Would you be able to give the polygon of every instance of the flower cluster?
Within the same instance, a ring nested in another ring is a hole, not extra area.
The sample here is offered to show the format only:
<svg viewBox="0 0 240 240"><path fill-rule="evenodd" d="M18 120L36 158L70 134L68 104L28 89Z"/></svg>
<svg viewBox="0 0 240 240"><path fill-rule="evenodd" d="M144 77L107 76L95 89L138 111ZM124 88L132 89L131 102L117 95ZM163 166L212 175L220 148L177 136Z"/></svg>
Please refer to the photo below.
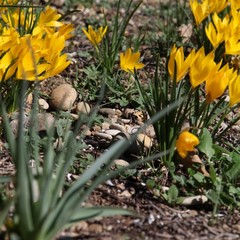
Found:
<svg viewBox="0 0 240 240"><path fill-rule="evenodd" d="M239 13L240 5L240 1L234 0L217 0L219 1L203 0L201 3L197 0L191 0L190 5L197 25L199 25L203 20L209 16L211 16L211 21L209 21L205 27L206 36L207 36L213 47L215 50L220 44L224 43L225 53L232 55L240 54L240 41L239 43L240 38L239 34L240 30L240 11ZM230 8L224 16L218 14L227 7Z"/></svg>
<svg viewBox="0 0 240 240"><path fill-rule="evenodd" d="M177 49L175 45L174 45L171 51L168 66L169 73L172 79L176 76L176 82L180 81L187 73L189 73L190 81L192 87L195 88L201 84L205 82L205 88L207 101L209 103L223 95L227 87L229 88L230 106L232 106L240 101L240 76L237 72L230 68L228 63L222 66L222 62L218 63L214 62L215 56L213 51L206 55L205 52L204 47L201 47L198 51L192 50L186 59L184 59L183 49L182 47Z"/></svg>
<svg viewBox="0 0 240 240"><path fill-rule="evenodd" d="M64 70L70 63L67 59L67 55L62 53L65 46L65 41L72 36L73 28L71 24L62 23L60 20L61 16L54 8L47 7L41 12L39 16L30 8L14 7L0 12L3 23L0 27L1 31L0 38L0 52L1 56L0 63L0 81L6 80L12 77L31 81L38 80L42 80L53 76ZM16 0L11 2L16 3Z"/></svg>
<svg viewBox="0 0 240 240"><path fill-rule="evenodd" d="M197 25L198 25L206 18L212 13L215 12L219 13L220 12L227 6L229 1L227 0L201 0L203 1L195 0L190 0L190 6L195 19Z"/></svg>

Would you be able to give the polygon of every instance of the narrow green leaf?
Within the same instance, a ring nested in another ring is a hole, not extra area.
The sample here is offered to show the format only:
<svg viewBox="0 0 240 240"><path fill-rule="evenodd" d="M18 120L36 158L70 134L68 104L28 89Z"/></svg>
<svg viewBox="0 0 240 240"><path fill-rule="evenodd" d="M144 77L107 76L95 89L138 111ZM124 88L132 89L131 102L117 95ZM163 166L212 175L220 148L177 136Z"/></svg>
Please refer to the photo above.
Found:
<svg viewBox="0 0 240 240"><path fill-rule="evenodd" d="M9 210L13 203L14 199L15 198L12 198L8 199L8 200L4 206L2 206L3 208L0 213L0 226L2 226L7 216Z"/></svg>
<svg viewBox="0 0 240 240"><path fill-rule="evenodd" d="M73 215L71 216L70 221L71 223L87 219L98 216L99 217L105 217L117 215L137 215L133 211L122 209L110 207L93 207L89 208L79 208L75 210Z"/></svg>

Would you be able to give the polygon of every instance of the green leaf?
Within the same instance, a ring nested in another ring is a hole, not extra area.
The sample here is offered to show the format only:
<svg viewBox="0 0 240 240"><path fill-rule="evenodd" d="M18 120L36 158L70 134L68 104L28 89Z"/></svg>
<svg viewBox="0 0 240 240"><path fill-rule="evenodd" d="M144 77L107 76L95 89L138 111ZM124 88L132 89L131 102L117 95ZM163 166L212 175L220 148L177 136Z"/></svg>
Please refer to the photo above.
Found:
<svg viewBox="0 0 240 240"><path fill-rule="evenodd" d="M215 152L214 148L213 147L213 143L211 133L205 128L204 127L203 132L200 138L200 145L198 146L199 150L205 154L206 154L206 156L210 159L211 159Z"/></svg>
<svg viewBox="0 0 240 240"><path fill-rule="evenodd" d="M198 183L203 183L205 178L206 177L202 174L198 172L193 175L194 179L196 179L196 181L200 182Z"/></svg>
<svg viewBox="0 0 240 240"><path fill-rule="evenodd" d="M235 153L234 153L233 157L234 163L230 169L226 172L226 174L229 178L230 179L232 180L235 179L240 176L240 158L239 154Z"/></svg>
<svg viewBox="0 0 240 240"><path fill-rule="evenodd" d="M216 191L211 189L211 190L208 191L206 195L208 199L214 203L214 204L218 204L219 202L219 195Z"/></svg>
<svg viewBox="0 0 240 240"><path fill-rule="evenodd" d="M72 223L87 219L94 217L105 217L117 215L135 215L137 214L132 211L123 209L114 208L110 207L98 207L82 208L80 207L79 209L75 210L73 215L71 217L70 222Z"/></svg>
<svg viewBox="0 0 240 240"><path fill-rule="evenodd" d="M175 203L178 197L179 193L179 192L178 188L174 185L173 185L169 188L168 193L168 201L171 203Z"/></svg>

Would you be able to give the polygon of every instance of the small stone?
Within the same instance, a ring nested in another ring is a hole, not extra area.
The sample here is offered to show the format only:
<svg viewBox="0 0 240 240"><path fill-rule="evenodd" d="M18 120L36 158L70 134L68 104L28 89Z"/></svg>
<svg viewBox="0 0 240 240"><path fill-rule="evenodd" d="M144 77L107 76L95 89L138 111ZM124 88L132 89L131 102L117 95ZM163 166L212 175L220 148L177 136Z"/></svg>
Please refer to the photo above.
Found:
<svg viewBox="0 0 240 240"><path fill-rule="evenodd" d="M73 119L73 120L77 121L79 119L79 115L77 114L72 113L70 114Z"/></svg>
<svg viewBox="0 0 240 240"><path fill-rule="evenodd" d="M108 129L110 130L106 130L105 133L111 135L111 136L115 136L119 133L121 133L121 131L114 129Z"/></svg>
<svg viewBox="0 0 240 240"><path fill-rule="evenodd" d="M38 112L36 121L37 123L37 130L39 131L43 131L48 129L54 127L55 123L55 119L52 114L48 113L39 113Z"/></svg>
<svg viewBox="0 0 240 240"><path fill-rule="evenodd" d="M150 149L152 146L152 141L147 135L143 134L138 134L137 139L138 142L142 144L143 144L144 147L148 149Z"/></svg>
<svg viewBox="0 0 240 240"><path fill-rule="evenodd" d="M126 132L126 130L124 126L119 124L112 124L108 127L111 129L115 129L120 131L124 133Z"/></svg>
<svg viewBox="0 0 240 240"><path fill-rule="evenodd" d="M132 126L128 125L124 126L126 127L126 129L129 134L133 134L137 132L139 130L140 126L138 125Z"/></svg>
<svg viewBox="0 0 240 240"><path fill-rule="evenodd" d="M95 125L91 128L96 132L101 132L102 131L101 126L97 125Z"/></svg>
<svg viewBox="0 0 240 240"><path fill-rule="evenodd" d="M56 88L52 91L50 96L51 98L50 103L53 108L57 110L65 110L63 111L69 110L71 109L77 97L77 93L75 89L72 86L72 85L65 83L66 84L62 84Z"/></svg>
<svg viewBox="0 0 240 240"><path fill-rule="evenodd" d="M181 204L181 205L188 206L194 206L203 204L207 202L208 200L208 198L204 195L195 195L197 196L188 197L184 198L184 199Z"/></svg>
<svg viewBox="0 0 240 240"><path fill-rule="evenodd" d="M87 125L83 125L82 127L81 125L81 130L84 136L91 136L92 134L91 130L90 129Z"/></svg>
<svg viewBox="0 0 240 240"><path fill-rule="evenodd" d="M127 190L124 190L119 196L129 198L133 195Z"/></svg>
<svg viewBox="0 0 240 240"><path fill-rule="evenodd" d="M10 124L12 132L16 137L18 132L19 121L16 119L15 119L11 121Z"/></svg>
<svg viewBox="0 0 240 240"><path fill-rule="evenodd" d="M194 217L198 215L198 212L195 210L189 210L180 215L183 217L186 218Z"/></svg>
<svg viewBox="0 0 240 240"><path fill-rule="evenodd" d="M129 119L125 119L123 118L118 121L121 122L124 124L128 124L132 121Z"/></svg>
<svg viewBox="0 0 240 240"><path fill-rule="evenodd" d="M96 233L100 233L104 230L103 229L102 225L98 224L94 224L96 223L92 224L88 227L88 231L91 232Z"/></svg>
<svg viewBox="0 0 240 240"><path fill-rule="evenodd" d="M188 121L184 121L186 122L183 122L183 124L181 128L181 131L188 131L190 127L190 123Z"/></svg>
<svg viewBox="0 0 240 240"><path fill-rule="evenodd" d="M19 122L19 118L20 116L18 112L15 112L14 116L12 116L13 120L11 121L10 122L10 126L14 135L17 136L18 132ZM23 123L24 129L25 132L28 128L30 124L30 120L28 116L24 115Z"/></svg>
<svg viewBox="0 0 240 240"><path fill-rule="evenodd" d="M31 93L29 93L26 98L26 104L30 106L31 106L33 102L33 94Z"/></svg>
<svg viewBox="0 0 240 240"><path fill-rule="evenodd" d="M122 167L128 166L130 164L128 162L122 159L118 159L114 160L115 165Z"/></svg>
<svg viewBox="0 0 240 240"><path fill-rule="evenodd" d="M110 125L111 124L107 122L103 122L102 125L102 129L104 130L108 130Z"/></svg>
<svg viewBox="0 0 240 240"><path fill-rule="evenodd" d="M88 228L88 223L85 221L81 221L77 223L72 226L71 229L73 232L80 233L83 231L86 231Z"/></svg>
<svg viewBox="0 0 240 240"><path fill-rule="evenodd" d="M38 98L38 103L41 108L45 110L47 110L49 108L49 104L47 103L45 99L40 98L39 100Z"/></svg>
<svg viewBox="0 0 240 240"><path fill-rule="evenodd" d="M64 3L64 0L53 0L52 3L54 5L58 7L62 7Z"/></svg>
<svg viewBox="0 0 240 240"><path fill-rule="evenodd" d="M240 126L238 125L234 125L233 124L232 129L236 131L240 131Z"/></svg>
<svg viewBox="0 0 240 240"><path fill-rule="evenodd" d="M153 125L151 124L152 125L148 125L145 131L145 133L148 137L153 138L155 138L156 135Z"/></svg>
<svg viewBox="0 0 240 240"><path fill-rule="evenodd" d="M221 129L224 130L229 126L224 122L222 122L221 125Z"/></svg>
<svg viewBox="0 0 240 240"><path fill-rule="evenodd" d="M100 113L104 115L108 115L106 116L110 115L111 116L115 115L119 117L120 115L121 117L121 113L122 114L120 110L116 109L108 108L100 108L99 110L99 114Z"/></svg>
<svg viewBox="0 0 240 240"><path fill-rule="evenodd" d="M99 113L103 114L104 115L115 115L115 109L109 108L101 108L100 110L99 108Z"/></svg>
<svg viewBox="0 0 240 240"><path fill-rule="evenodd" d="M91 110L89 104L85 102L81 102L77 103L75 111L77 112L75 113L78 113L89 114Z"/></svg>

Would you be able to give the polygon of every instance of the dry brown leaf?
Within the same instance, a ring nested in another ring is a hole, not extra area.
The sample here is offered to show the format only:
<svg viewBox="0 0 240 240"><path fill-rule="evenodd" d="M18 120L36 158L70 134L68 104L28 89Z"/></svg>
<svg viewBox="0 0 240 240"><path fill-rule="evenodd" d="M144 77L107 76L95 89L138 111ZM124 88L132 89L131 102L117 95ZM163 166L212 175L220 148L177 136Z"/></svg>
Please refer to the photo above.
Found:
<svg viewBox="0 0 240 240"><path fill-rule="evenodd" d="M189 153L187 157L181 160L181 162L185 168L191 168L195 169L200 172L205 176L209 177L210 176L204 165L204 164L197 154L193 154ZM195 162L200 164L199 168L194 167Z"/></svg>

